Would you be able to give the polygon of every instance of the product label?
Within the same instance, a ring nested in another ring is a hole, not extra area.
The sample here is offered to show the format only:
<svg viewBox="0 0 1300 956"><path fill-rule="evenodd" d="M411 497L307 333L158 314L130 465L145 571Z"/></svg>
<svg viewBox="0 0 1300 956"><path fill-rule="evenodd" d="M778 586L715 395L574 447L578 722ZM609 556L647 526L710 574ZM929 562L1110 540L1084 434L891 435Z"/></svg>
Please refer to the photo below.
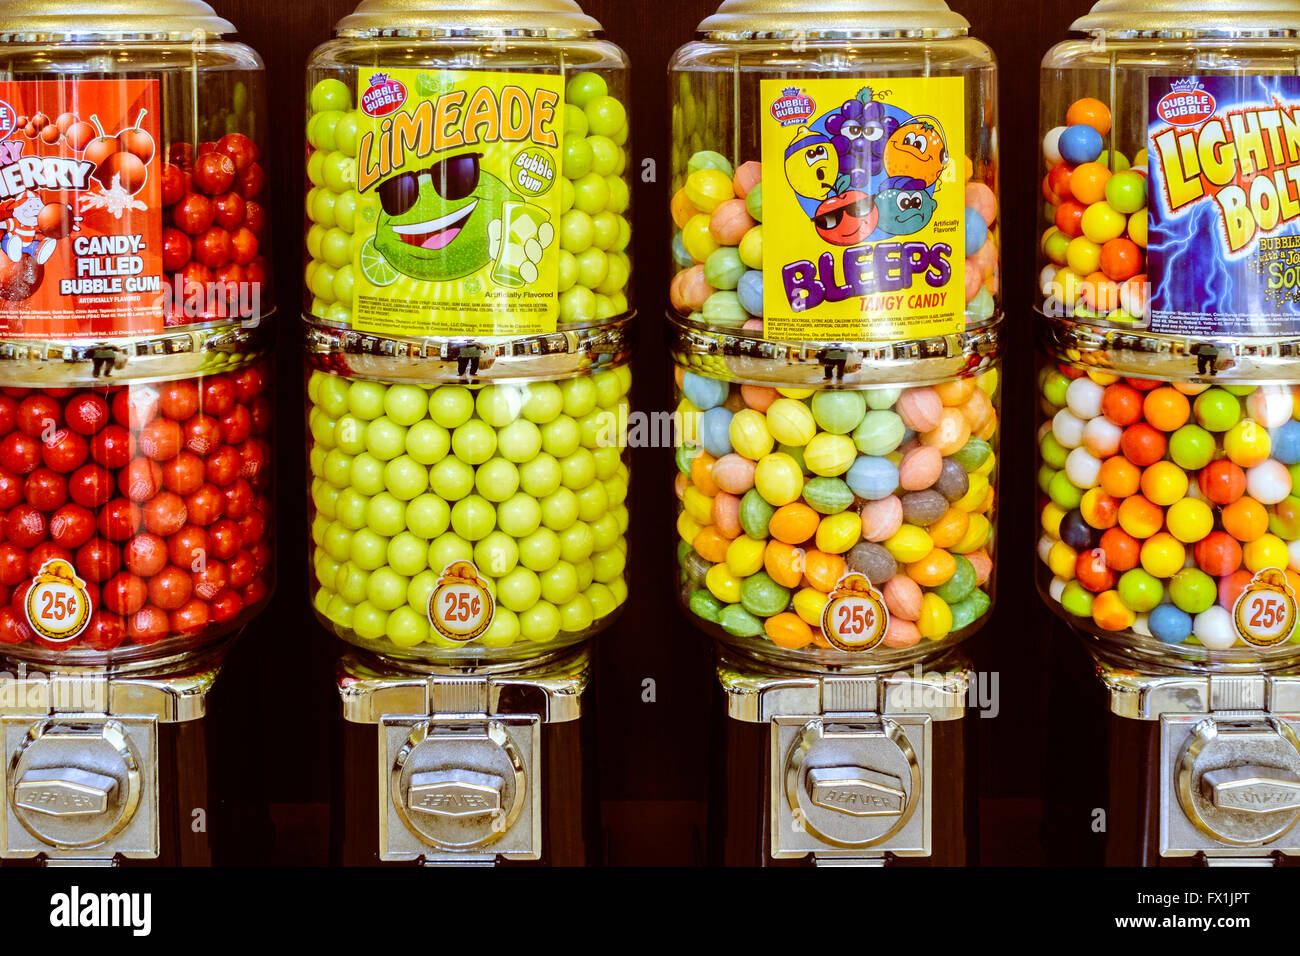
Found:
<svg viewBox="0 0 1300 956"><path fill-rule="evenodd" d="M445 639L458 643L467 643L481 636L490 626L495 615L495 603L491 593L474 564L462 561L449 565L443 572L429 600L428 609L429 620L435 631Z"/></svg>
<svg viewBox="0 0 1300 956"><path fill-rule="evenodd" d="M764 241L764 336L782 340L894 340L960 331L965 329L964 196L961 165L964 154L964 81L958 77L929 78L766 80L761 83Z"/></svg>
<svg viewBox="0 0 1300 956"><path fill-rule="evenodd" d="M1300 77L1292 76L1211 77L1162 77L1149 79L1148 148L1149 205L1148 269L1151 286L1151 331L1187 334L1288 335L1300 331L1300 118L1294 114L1300 103Z"/></svg>
<svg viewBox="0 0 1300 956"><path fill-rule="evenodd" d="M1287 582L1285 573L1278 569L1265 569L1255 575L1234 606L1233 615L1237 631L1245 642L1257 647L1269 647L1282 643L1290 638L1297 625L1297 605L1294 592Z"/></svg>
<svg viewBox="0 0 1300 956"><path fill-rule="evenodd" d="M559 290L557 229L561 214L563 79L542 74L366 69L359 70L361 117L357 178L360 199L354 247L354 326L366 332L411 335L512 335L554 332L557 326Z"/></svg>
<svg viewBox="0 0 1300 956"><path fill-rule="evenodd" d="M873 649L883 641L889 622L888 611L880 595L865 576L857 573L850 573L841 578L823 610L821 625L824 636L833 647L846 652L859 652Z"/></svg>
<svg viewBox="0 0 1300 956"><path fill-rule="evenodd" d="M159 155L159 86L152 80L49 80L0 83L0 335L25 338L126 336L162 331L164 315L161 227L161 159Z"/></svg>
<svg viewBox="0 0 1300 956"><path fill-rule="evenodd" d="M91 612L89 596L85 582L77 576L73 568L66 560L54 559L43 564L28 591L24 607L28 621L35 632L47 640L61 643L71 641L81 634L88 625Z"/></svg>

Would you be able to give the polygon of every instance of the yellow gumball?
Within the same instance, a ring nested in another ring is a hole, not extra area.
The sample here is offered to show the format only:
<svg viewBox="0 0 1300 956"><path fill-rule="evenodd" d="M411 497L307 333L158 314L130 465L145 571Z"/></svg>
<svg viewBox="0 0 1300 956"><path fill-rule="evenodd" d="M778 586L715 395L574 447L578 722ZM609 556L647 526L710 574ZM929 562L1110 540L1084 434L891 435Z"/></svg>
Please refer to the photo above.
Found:
<svg viewBox="0 0 1300 956"><path fill-rule="evenodd" d="M946 602L935 593L928 593L923 597L921 611L917 624L918 629L923 637L932 640L941 640L949 634L952 628L953 620L951 610Z"/></svg>
<svg viewBox="0 0 1300 956"><path fill-rule="evenodd" d="M824 518L819 524L815 539L818 551L828 554L842 554L850 550L862 537L862 524L860 516L852 512L842 512L842 513Z"/></svg>
<svg viewBox="0 0 1300 956"><path fill-rule="evenodd" d="M883 543L885 547L897 561L906 564L914 563L929 555L934 548L933 541L929 534L917 526L905 524L892 536Z"/></svg>
<svg viewBox="0 0 1300 956"><path fill-rule="evenodd" d="M753 409L745 408L735 414L730 422L729 435L733 449L745 458L756 461L771 452L774 446L774 440L763 414Z"/></svg>
<svg viewBox="0 0 1300 956"><path fill-rule="evenodd" d="M726 554L726 565L729 571L738 578L744 578L754 574L762 569L766 542L742 535L731 543Z"/></svg>
<svg viewBox="0 0 1300 956"><path fill-rule="evenodd" d="M857 458L857 450L852 439L845 435L836 435L823 432L816 435L806 446L804 456L805 466L815 475L826 477L836 477L847 472Z"/></svg>
<svg viewBox="0 0 1300 956"><path fill-rule="evenodd" d="M780 398L773 402L766 412L767 427L774 439L782 445L800 447L807 445L816 434L816 422L809 406L801 401L785 398Z"/></svg>
<svg viewBox="0 0 1300 956"><path fill-rule="evenodd" d="M740 598L741 581L733 575L725 564L716 564L710 568L705 577L705 584L710 593L720 601L728 604L737 603Z"/></svg>

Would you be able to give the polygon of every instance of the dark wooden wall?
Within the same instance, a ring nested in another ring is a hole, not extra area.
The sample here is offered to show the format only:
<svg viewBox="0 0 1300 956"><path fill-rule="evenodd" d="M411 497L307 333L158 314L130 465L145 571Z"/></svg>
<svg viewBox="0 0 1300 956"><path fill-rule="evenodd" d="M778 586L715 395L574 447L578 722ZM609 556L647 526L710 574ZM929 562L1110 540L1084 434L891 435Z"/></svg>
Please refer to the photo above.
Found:
<svg viewBox="0 0 1300 956"><path fill-rule="evenodd" d="M337 704L330 676L338 646L311 623L305 590L301 369L296 348L300 275L304 63L353 0L211 0L266 60L272 135L270 204L274 217L276 277L280 291L280 590L269 612L249 630L227 668L225 706L261 714L231 726L262 727L256 743L231 735L226 765L242 769L241 801L272 804L280 838L274 859L321 860L326 836L323 808L331 796L331 767L338 751L333 722ZM1002 601L991 623L968 647L978 667L999 676L1000 713L996 720L977 720L975 741L985 861L1030 862L1041 857L1037 838L1054 644L1063 640L1032 593L1033 546L1032 356L1028 330L1036 237L1037 100L1039 58L1088 6L1081 0L948 0L996 52L1000 63L1004 270L1010 348L1006 368L1000 570ZM709 721L713 719L710 648L672 608L671 460L665 451L636 452L632 554L635 562L633 597L621 624L602 637L596 674L600 785L613 862L689 862L698 856L709 769ZM583 0L584 7L629 54L633 65L633 154L668 167L665 65L676 47L692 38L695 25L715 8L715 0ZM665 178L635 185L634 230L641 340L634 399L642 408L669 408L671 372L663 347L662 319L666 302L669 229ZM1088 667L1076 657L1056 680L1087 682ZM643 679L657 682L657 702L642 702ZM270 830L253 826L262 851Z"/></svg>

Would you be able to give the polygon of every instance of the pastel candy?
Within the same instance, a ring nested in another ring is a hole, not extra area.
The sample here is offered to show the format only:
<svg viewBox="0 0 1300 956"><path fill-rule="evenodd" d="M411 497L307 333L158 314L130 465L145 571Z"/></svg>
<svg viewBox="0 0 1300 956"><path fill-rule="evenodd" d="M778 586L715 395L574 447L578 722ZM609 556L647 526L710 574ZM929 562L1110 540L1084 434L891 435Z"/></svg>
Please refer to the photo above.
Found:
<svg viewBox="0 0 1300 956"><path fill-rule="evenodd" d="M720 490L737 495L742 495L754 486L755 463L736 454L732 453L721 456L712 468L712 479Z"/></svg>
<svg viewBox="0 0 1300 956"><path fill-rule="evenodd" d="M901 526L903 521L903 508L901 500L897 496L892 495L865 504L862 511L863 536L869 541L882 542L893 536Z"/></svg>
<svg viewBox="0 0 1300 956"><path fill-rule="evenodd" d="M912 449L905 454L899 465L899 486L905 490L914 491L930 488L939 478L943 467L943 457L937 448L930 446L923 446Z"/></svg>
<svg viewBox="0 0 1300 956"><path fill-rule="evenodd" d="M885 584L882 595L887 608L891 614L903 620L914 621L920 617L923 599L921 587L909 577L903 574L898 574Z"/></svg>
<svg viewBox="0 0 1300 956"><path fill-rule="evenodd" d="M942 403L937 393L932 388L913 388L905 391L898 400L897 411L908 428L921 433L928 432L939 424L944 411Z"/></svg>

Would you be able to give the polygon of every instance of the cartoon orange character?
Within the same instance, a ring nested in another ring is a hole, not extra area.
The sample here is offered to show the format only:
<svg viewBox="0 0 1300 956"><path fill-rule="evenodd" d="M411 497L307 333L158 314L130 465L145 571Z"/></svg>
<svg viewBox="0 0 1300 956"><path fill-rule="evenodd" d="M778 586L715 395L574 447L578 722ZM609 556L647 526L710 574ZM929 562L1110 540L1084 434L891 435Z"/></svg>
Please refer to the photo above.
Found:
<svg viewBox="0 0 1300 956"><path fill-rule="evenodd" d="M914 118L900 126L890 137L885 146L884 155L885 170L890 177L904 176L923 181L927 187L934 184L939 178L948 162L948 153L942 129L929 118Z"/></svg>

